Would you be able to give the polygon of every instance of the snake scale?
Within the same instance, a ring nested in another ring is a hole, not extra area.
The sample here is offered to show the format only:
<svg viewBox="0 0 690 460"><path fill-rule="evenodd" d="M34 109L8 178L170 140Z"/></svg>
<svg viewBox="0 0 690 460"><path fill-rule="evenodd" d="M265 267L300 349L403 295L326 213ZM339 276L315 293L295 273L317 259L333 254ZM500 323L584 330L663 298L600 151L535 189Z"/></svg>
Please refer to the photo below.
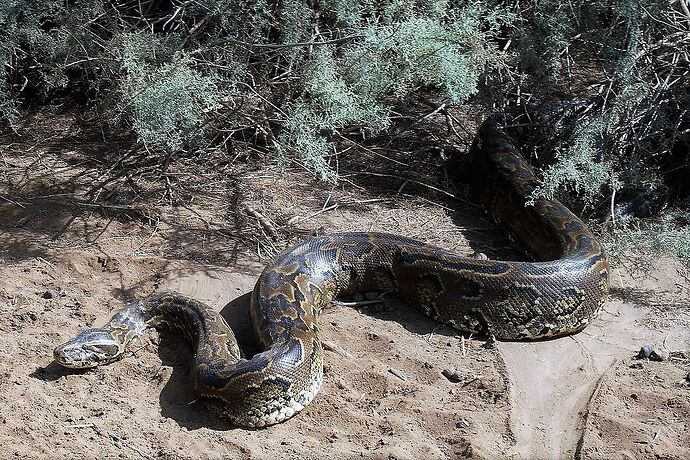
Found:
<svg viewBox="0 0 690 460"><path fill-rule="evenodd" d="M223 415L238 426L261 427L284 421L303 409L315 397L323 381L323 346L320 340L318 317L322 308L336 297L359 292L395 293L411 305L419 306L432 317L457 329L509 340L540 339L578 332L595 318L608 293L608 264L602 247L583 222L556 200L540 198L531 206L524 204L538 183L533 170L494 121L488 120L481 126L471 150L471 164L474 189L484 209L534 258L534 262L507 262L466 257L405 237L380 233L341 233L310 238L281 253L261 274L252 295L250 311L255 332L264 351L244 360L232 331L218 312L201 303L168 291L132 302L116 313L105 327L88 329L54 350L56 362L69 368L88 368L118 360L130 344L149 326L175 329L185 336L195 349L194 388L199 395L222 400Z"/></svg>

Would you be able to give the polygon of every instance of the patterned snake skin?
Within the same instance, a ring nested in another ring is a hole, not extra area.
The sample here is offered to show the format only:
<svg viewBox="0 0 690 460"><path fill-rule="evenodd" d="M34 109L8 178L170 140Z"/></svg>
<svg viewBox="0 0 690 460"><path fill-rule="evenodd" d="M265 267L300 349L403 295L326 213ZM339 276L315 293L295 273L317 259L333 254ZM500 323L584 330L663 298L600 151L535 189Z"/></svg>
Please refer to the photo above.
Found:
<svg viewBox="0 0 690 460"><path fill-rule="evenodd" d="M318 316L321 309L337 296L361 292L395 293L412 305L419 306L432 317L458 329L510 340L547 338L578 332L595 318L608 293L608 267L603 249L581 220L559 202L541 197L532 207L524 204L537 183L533 171L501 130L489 120L480 129L472 151L473 185L482 205L536 261L532 262L509 262L469 258L401 236L378 233L342 233L311 238L283 252L262 272L251 297L251 320L264 351L247 360L241 357L234 335L221 316L208 306L174 293L161 293L131 303L115 314L106 327L86 330L54 350L56 361L66 367L87 368L119 360L129 344L149 326L170 328L180 331L195 347L194 388L200 395L222 400L223 415L239 426L261 427L280 422L302 410L316 395L323 379L323 347L319 337Z"/></svg>

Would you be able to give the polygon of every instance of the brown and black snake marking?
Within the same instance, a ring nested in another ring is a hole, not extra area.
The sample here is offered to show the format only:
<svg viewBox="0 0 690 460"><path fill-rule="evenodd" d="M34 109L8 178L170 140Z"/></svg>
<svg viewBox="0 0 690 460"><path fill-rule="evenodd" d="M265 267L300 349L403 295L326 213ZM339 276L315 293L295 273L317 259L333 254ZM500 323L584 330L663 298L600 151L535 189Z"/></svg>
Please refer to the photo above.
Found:
<svg viewBox="0 0 690 460"><path fill-rule="evenodd" d="M558 201L541 198L532 206L524 205L537 183L533 171L501 130L490 120L482 126L472 149L474 188L483 207L535 258L534 262L493 261L466 257L404 237L380 233L345 233L314 237L283 252L260 276L252 295L251 320L264 351L247 360L241 357L234 335L220 315L205 305L174 293L162 293L134 302L118 312L104 328L86 330L55 350L56 361L67 367L92 367L119 359L126 347L150 325L178 329L195 348L194 389L201 395L222 400L225 415L238 425L260 427L283 421L301 410L317 394L323 379L323 351L318 328L318 315L322 308L338 295L375 291L395 293L412 305L417 305L434 318L461 330L492 335L499 339L539 339L578 332L596 317L608 293L608 268L603 248L582 222Z"/></svg>

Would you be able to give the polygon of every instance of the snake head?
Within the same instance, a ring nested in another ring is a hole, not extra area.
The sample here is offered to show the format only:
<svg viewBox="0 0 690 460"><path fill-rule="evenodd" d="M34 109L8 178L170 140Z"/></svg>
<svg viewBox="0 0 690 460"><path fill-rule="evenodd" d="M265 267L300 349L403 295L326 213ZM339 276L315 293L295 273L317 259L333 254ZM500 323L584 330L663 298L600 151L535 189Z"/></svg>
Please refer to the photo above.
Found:
<svg viewBox="0 0 690 460"><path fill-rule="evenodd" d="M75 369L81 369L92 368L112 362L119 359L124 350L122 344L113 336L111 332L105 329L91 328L83 331L67 342L55 348L54 353L54 357L55 361L64 367Z"/></svg>

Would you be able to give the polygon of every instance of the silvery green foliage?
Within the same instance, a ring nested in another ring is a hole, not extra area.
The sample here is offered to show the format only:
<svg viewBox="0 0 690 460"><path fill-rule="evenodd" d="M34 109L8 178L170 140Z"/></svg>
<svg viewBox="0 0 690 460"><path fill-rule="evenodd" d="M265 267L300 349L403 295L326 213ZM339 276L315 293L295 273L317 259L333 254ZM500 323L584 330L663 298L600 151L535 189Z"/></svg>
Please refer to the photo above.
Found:
<svg viewBox="0 0 690 460"><path fill-rule="evenodd" d="M682 125L677 109L687 100L687 22L677 2L662 0L535 1L530 2L423 0L281 0L200 0L193 2L141 1L137 2L0 0L0 53L5 77L0 85L0 118L11 119L24 99L39 100L60 93L89 99L104 123L123 123L136 132L143 144L170 152L198 148L221 133L251 130L283 160L296 158L326 180L336 177L330 161L334 141L349 128L368 133L389 129L392 111L406 103L414 92L431 91L459 104L476 94L480 81L507 75L500 84L490 84L492 92L510 100L516 82L535 99L559 100L580 97L598 102L574 124L571 136L554 146L555 162L545 172L539 193L551 195L562 189L577 192L589 206L619 188L655 183L661 175L653 168L638 168L639 163L668 154L673 138L672 127ZM679 58L669 64L666 52L674 49ZM570 74L577 65L590 73Z"/></svg>
<svg viewBox="0 0 690 460"><path fill-rule="evenodd" d="M499 27L509 21L498 16L498 10L489 11L474 4L461 8L451 8L444 2L436 2L424 8L413 2L398 1L378 3L334 1L329 3L338 23L350 29L350 36L357 35L357 39L339 46L319 46L303 59L301 93L289 104L285 121L286 134L280 138L286 143L286 150L293 149L326 180L334 177L324 162L331 148L328 141L331 133L348 126L359 126L375 132L390 126L390 111L395 104L404 101L412 92L422 89L440 90L453 102L463 102L476 92L480 75L494 66L502 65L503 56L490 39Z"/></svg>
<svg viewBox="0 0 690 460"><path fill-rule="evenodd" d="M580 122L573 133L570 145L562 145L556 152L556 162L546 168L543 172L543 179L540 185L533 194L533 198L540 196L553 197L557 191L562 190L573 192L582 198L586 203L590 204L600 197L601 191L607 187L617 189L620 183L619 178L610 160L602 158L602 147L606 134L604 126L596 120L588 120L589 123Z"/></svg>
<svg viewBox="0 0 690 460"><path fill-rule="evenodd" d="M663 173L654 165L663 164L662 158L668 157L681 126L688 126L690 118L683 108L684 101L690 101L686 75L690 66L687 57L690 50L690 35L682 31L686 20L678 5L668 1L612 0L594 2L579 0L564 3L551 0L540 0L527 8L524 16L534 20L532 27L525 23L516 45L526 87L539 98L588 98L592 103L590 110L577 117L569 134L556 142L553 151L556 160L544 171L542 183L533 196L545 195L550 196L560 190L574 192L586 206L594 206L608 199L619 190L639 188L652 189L658 186Z"/></svg>
<svg viewBox="0 0 690 460"><path fill-rule="evenodd" d="M216 134L214 123L221 119L227 130L251 117L280 122L258 127L261 132L270 132L269 145L285 158L295 156L325 179L335 178L327 160L335 134L353 125L375 132L390 126L390 109L418 89L441 91L453 102L463 102L475 92L482 71L501 64L503 57L491 40L501 25L509 23L494 9L481 8L479 3L455 4L437 0L391 0L376 2L365 0L325 0L321 2L248 0L202 0L177 4L153 0L135 3L92 0L73 4L54 1L0 0L0 22L4 26L2 52L6 62L19 54L30 66L17 65L0 90L0 107L7 116L25 95L46 95L72 88L92 99L108 122L126 122L146 145L173 152L195 147Z"/></svg>
<svg viewBox="0 0 690 460"><path fill-rule="evenodd" d="M124 89L127 95L128 107L124 107L130 114L134 128L144 144L164 147L172 152L180 151L187 145L197 145L203 137L203 112L213 110L218 103L219 93L215 79L210 75L204 75L193 68L191 60L180 54L170 62L158 67L141 66L130 69L125 78Z"/></svg>
<svg viewBox="0 0 690 460"><path fill-rule="evenodd" d="M124 71L121 89L122 99L119 105L120 112L128 115L141 141L147 146L162 147L171 152L177 152L189 146L198 146L203 139L205 132L203 114L216 108L220 99L220 94L216 79L213 73L204 74L195 69L194 61L183 52L175 52L170 56L166 56L174 47L146 35L140 33L123 37L121 63Z"/></svg>
<svg viewBox="0 0 690 460"><path fill-rule="evenodd" d="M640 254L655 255L670 255L675 257L683 263L686 267L690 267L690 214L678 211L670 211L660 214L657 218L647 220L643 226L638 220L630 219L615 223L611 231L602 235L602 241L612 262L620 262L626 260L635 260Z"/></svg>

